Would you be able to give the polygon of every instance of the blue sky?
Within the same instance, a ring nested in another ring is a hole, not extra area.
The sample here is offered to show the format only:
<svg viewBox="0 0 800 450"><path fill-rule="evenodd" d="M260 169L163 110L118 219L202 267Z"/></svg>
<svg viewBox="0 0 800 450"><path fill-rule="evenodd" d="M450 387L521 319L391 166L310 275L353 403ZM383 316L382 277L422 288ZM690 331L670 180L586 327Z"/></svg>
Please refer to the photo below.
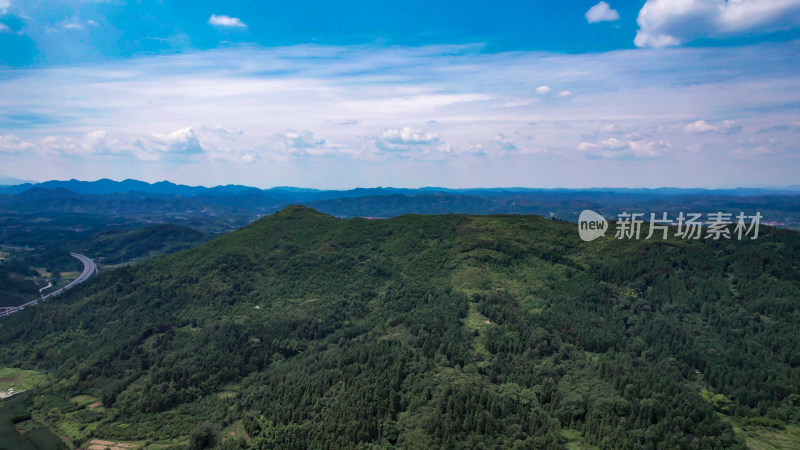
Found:
<svg viewBox="0 0 800 450"><path fill-rule="evenodd" d="M783 186L800 184L800 0L652 0L631 2L431 1L246 2L228 1L0 0L0 174L24 179L79 178L133 178L207 185L233 183L261 186L288 185L328 188L367 186L515 186L548 187L631 186Z"/></svg>

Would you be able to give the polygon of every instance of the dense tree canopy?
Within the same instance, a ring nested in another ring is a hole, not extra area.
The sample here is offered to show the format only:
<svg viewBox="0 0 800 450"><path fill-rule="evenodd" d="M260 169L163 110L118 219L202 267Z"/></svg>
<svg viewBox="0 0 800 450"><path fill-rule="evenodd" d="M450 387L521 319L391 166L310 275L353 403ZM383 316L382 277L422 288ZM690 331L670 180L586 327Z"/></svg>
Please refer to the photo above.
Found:
<svg viewBox="0 0 800 450"><path fill-rule="evenodd" d="M756 241L620 241L609 238L587 243L578 239L574 224L531 216L404 216L389 220L336 219L303 207L291 207L202 246L106 273L53 301L0 321L0 363L48 372L56 382L39 392L30 408L34 417L58 427L74 409L65 399L82 393L100 398L107 412L80 416L84 429L73 438L146 439L185 438L192 446L216 440L218 430L241 426L245 433L219 438L225 448L342 448L390 445L407 448L560 448L572 435L599 448L727 448L745 445L724 417L768 420L770 424L796 423L800 417L800 233L765 228Z"/></svg>

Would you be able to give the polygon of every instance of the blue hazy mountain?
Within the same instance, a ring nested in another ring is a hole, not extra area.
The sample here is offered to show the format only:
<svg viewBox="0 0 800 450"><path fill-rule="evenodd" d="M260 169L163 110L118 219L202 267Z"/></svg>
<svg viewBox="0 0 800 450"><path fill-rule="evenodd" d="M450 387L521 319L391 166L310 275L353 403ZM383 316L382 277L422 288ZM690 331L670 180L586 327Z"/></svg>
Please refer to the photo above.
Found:
<svg viewBox="0 0 800 450"><path fill-rule="evenodd" d="M10 186L24 184L28 184L32 183L32 182L25 180L15 178L2 175L0 175L0 186Z"/></svg>
<svg viewBox="0 0 800 450"><path fill-rule="evenodd" d="M440 187L402 188L383 187L367 188L358 188L347 190L325 190L286 186L282 186L265 189L233 184L210 187L181 185L166 181L151 183L130 179L119 181L104 179L94 181L66 180L52 180L39 183L33 183L0 175L0 193L17 194L33 188L54 189L66 189L78 194L107 194L136 192L153 195L178 195L189 197L204 195L225 196L252 194L306 201L311 200L398 194L411 195L441 193L487 196L504 196L510 193L542 193L562 195L594 193L609 193L651 196L696 195L721 195L744 196L775 195L791 195L800 194L800 185L780 188L738 188L716 189L663 187L659 188L618 188L602 187L571 189L567 188L556 188L552 189L517 187L455 189Z"/></svg>

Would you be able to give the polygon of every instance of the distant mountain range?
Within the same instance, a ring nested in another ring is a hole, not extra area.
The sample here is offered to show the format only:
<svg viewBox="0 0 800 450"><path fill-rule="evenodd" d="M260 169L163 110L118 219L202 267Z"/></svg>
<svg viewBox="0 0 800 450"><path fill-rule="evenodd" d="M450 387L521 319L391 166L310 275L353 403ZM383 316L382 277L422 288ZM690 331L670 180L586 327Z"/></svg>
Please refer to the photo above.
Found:
<svg viewBox="0 0 800 450"><path fill-rule="evenodd" d="M33 182L25 180L23 180L11 177L7 177L2 175L0 175L0 187L7 186L33 183Z"/></svg>
<svg viewBox="0 0 800 450"><path fill-rule="evenodd" d="M800 229L800 191L743 188L719 190L670 188L649 189L631 188L557 189L501 188L448 189L436 187L414 188L360 188L349 190L321 190L287 187L264 189L235 185L211 187L186 186L164 181L153 184L135 180L115 181L104 179L92 182L73 180L0 187L0 211L5 214L23 215L31 220L41 216L66 215L90 215L99 217L124 218L129 223L171 223L197 228L204 232L214 234L238 228L258 218L275 212L289 205L300 204L337 217L389 218L405 214L536 214L575 222L582 210L591 209L611 219L623 212L657 213L667 212L669 218L675 218L681 211L707 213L720 211L735 214L741 211L751 214L760 211L766 223ZM36 239L47 239L47 234L37 233ZM26 225L25 231L39 222ZM24 223L18 217L11 222Z"/></svg>
<svg viewBox="0 0 800 450"><path fill-rule="evenodd" d="M800 185L783 188L743 188L721 189L686 188L583 188L579 189L559 188L552 189L519 187L454 189L439 187L405 188L380 187L372 188L357 188L349 190L323 190L283 186L264 189L240 185L223 185L211 187L181 185L166 181L151 183L130 179L119 181L103 179L95 181L63 180L54 180L36 183L0 176L0 194L18 194L33 188L51 189L65 189L78 194L91 195L99 195L135 192L150 195L179 195L185 197L191 197L208 195L217 197L240 196L249 194L295 201L308 201L325 199L363 197L381 195L414 195L440 193L486 196L504 196L510 193L546 193L550 194L595 193L637 194L649 196L696 195L722 195L745 196L778 195L800 195Z"/></svg>

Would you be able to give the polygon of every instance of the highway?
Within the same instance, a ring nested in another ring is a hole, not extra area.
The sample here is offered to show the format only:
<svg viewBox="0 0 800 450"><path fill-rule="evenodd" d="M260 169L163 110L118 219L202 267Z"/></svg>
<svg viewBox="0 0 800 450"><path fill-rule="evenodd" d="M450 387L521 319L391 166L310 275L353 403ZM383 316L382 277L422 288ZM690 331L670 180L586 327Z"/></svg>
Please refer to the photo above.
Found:
<svg viewBox="0 0 800 450"><path fill-rule="evenodd" d="M81 274L74 280L64 287L44 296L41 296L41 298L32 300L24 304L12 307L0 307L0 318L6 317L11 314L19 311L25 308L36 304L49 298L60 294L66 290L68 290L94 276L98 271L97 267L92 259L84 255L76 253L71 253L71 256L79 260L84 266Z"/></svg>

